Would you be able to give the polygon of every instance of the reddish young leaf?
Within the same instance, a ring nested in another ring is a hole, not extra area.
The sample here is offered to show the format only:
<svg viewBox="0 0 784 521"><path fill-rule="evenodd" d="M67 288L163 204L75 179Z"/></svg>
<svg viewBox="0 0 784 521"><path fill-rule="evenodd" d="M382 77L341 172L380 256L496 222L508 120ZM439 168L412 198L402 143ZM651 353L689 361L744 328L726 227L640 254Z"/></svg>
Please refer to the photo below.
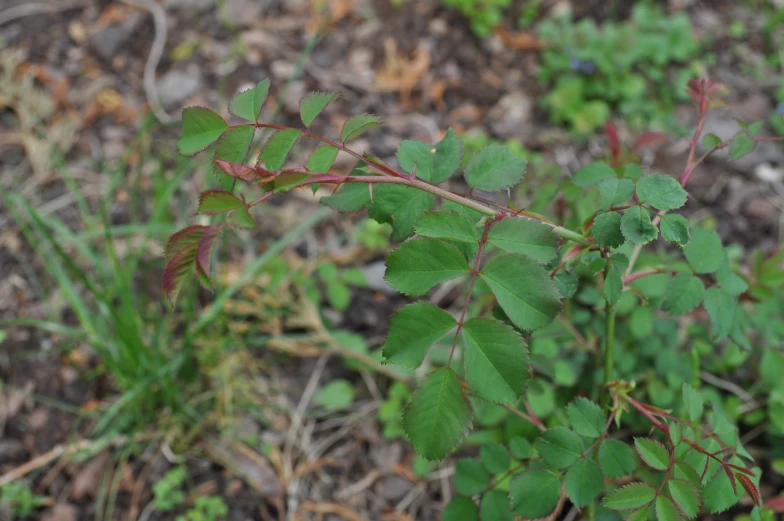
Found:
<svg viewBox="0 0 784 521"><path fill-rule="evenodd" d="M212 249L221 229L214 227L208 227L204 232L203 236L198 244L196 254L196 270L202 283L209 287L213 287L210 280L210 262Z"/></svg>
<svg viewBox="0 0 784 521"><path fill-rule="evenodd" d="M635 141L632 148L637 151L660 144L667 142L668 138L665 134L657 132L649 131L639 136Z"/></svg>
<svg viewBox="0 0 784 521"><path fill-rule="evenodd" d="M226 174L232 177L245 181L250 182L255 180L259 177L255 169L241 164L219 159L214 159L214 165Z"/></svg>
<svg viewBox="0 0 784 521"><path fill-rule="evenodd" d="M199 225L194 225L185 228L177 232L170 237L165 248L164 255L165 262L168 263L176 254L185 249L192 248L194 252L207 227Z"/></svg>
<svg viewBox="0 0 784 521"><path fill-rule="evenodd" d="M737 495L738 491L737 490L737 485L735 479L734 479L732 471L726 464L722 463L722 467L727 475L730 482L733 488L734 493Z"/></svg>
<svg viewBox="0 0 784 521"><path fill-rule="evenodd" d="M752 470L736 465L727 462L727 466L737 471L752 477L756 477L756 475Z"/></svg>
<svg viewBox="0 0 784 521"><path fill-rule="evenodd" d="M752 481L745 475L740 473L736 473L735 475L738 480L751 498L755 505L761 505L761 497L759 491Z"/></svg>

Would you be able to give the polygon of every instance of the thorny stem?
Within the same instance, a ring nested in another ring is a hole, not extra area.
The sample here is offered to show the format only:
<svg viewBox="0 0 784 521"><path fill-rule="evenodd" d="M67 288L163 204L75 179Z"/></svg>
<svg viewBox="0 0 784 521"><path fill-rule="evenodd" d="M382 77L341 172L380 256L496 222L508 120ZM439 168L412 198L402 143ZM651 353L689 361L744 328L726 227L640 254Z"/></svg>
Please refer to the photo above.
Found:
<svg viewBox="0 0 784 521"><path fill-rule="evenodd" d="M481 259L484 247L487 241L490 229L495 221L495 218L485 222L483 234L478 244L478 250L472 271L471 280L466 295L460 318L458 322L447 365L449 367L453 358L456 348L459 336L465 322L468 307L475 283L479 274Z"/></svg>
<svg viewBox="0 0 784 521"><path fill-rule="evenodd" d="M504 404L500 404L502 408L515 415L523 419L536 426L541 432L545 432L547 429L541 422L539 419L528 415L527 414L512 406Z"/></svg>
<svg viewBox="0 0 784 521"><path fill-rule="evenodd" d="M332 146L358 159L367 163L370 168L379 172L383 176L342 176L342 182L354 182L404 184L433 194L447 200L451 201L489 216L497 215L497 210L462 195L448 191L431 184L403 174L379 160L356 152L342 144L314 133L308 129L298 129L303 135ZM509 215L521 214L541 221L551 226L555 234L562 238L576 242L583 245L590 245L589 241L582 235L571 230L555 225L542 217L528 212L511 210L498 205L498 209ZM256 123L255 128L266 128L276 130L285 130L291 128L283 125ZM293 171L302 171L295 168Z"/></svg>
<svg viewBox="0 0 784 521"><path fill-rule="evenodd" d="M612 379L613 376L615 333L616 303L611 303L607 301L606 306L605 329L604 367L604 386L606 387ZM605 272L605 283L606 285L607 276L613 268L609 257L608 256ZM610 393L606 393L603 398L605 405L608 401Z"/></svg>

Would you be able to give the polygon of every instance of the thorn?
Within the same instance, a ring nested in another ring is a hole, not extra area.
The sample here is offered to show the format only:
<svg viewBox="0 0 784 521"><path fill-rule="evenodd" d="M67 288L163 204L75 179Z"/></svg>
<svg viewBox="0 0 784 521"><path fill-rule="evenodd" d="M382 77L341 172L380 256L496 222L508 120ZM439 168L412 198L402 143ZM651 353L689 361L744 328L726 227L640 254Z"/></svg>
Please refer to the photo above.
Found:
<svg viewBox="0 0 784 521"><path fill-rule="evenodd" d="M368 183L369 193L370 198L370 202L373 203L373 183Z"/></svg>
<svg viewBox="0 0 784 521"><path fill-rule="evenodd" d="M415 180L416 178L416 173L417 163L414 163L411 174L409 177L410 180Z"/></svg>

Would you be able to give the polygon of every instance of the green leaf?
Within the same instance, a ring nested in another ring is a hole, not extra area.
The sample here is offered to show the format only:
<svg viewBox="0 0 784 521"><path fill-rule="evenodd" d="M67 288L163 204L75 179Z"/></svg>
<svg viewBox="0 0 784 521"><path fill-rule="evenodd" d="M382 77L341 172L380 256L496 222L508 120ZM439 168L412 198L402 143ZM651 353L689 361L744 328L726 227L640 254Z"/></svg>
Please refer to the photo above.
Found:
<svg viewBox="0 0 784 521"><path fill-rule="evenodd" d="M465 178L471 188L489 192L501 190L517 184L524 177L526 166L526 161L513 153L504 145L491 145L483 148L473 155L466 167Z"/></svg>
<svg viewBox="0 0 784 521"><path fill-rule="evenodd" d="M635 244L640 245L646 244L657 238L658 234L658 229L652 224L649 212L646 208L639 206L635 206L626 210L621 221L621 230L625 238Z"/></svg>
<svg viewBox="0 0 784 521"><path fill-rule="evenodd" d="M418 453L428 460L442 459L453 451L464 437L470 424L472 413L470 405L462 390L458 377L451 368L441 368L435 370L428 375L414 394L403 415L402 423L408 438Z"/></svg>
<svg viewBox="0 0 784 521"><path fill-rule="evenodd" d="M729 155L732 160L737 160L748 154L754 150L756 146L756 142L745 132L741 132L734 137L731 143L729 151Z"/></svg>
<svg viewBox="0 0 784 521"><path fill-rule="evenodd" d="M620 179L613 177L599 182L596 186L600 196L600 209L607 210L613 206L617 206L625 202L631 198L634 192L634 182L629 179Z"/></svg>
<svg viewBox="0 0 784 521"><path fill-rule="evenodd" d="M506 218L495 224L491 229L488 236L488 242L507 252L523 254L540 263L546 263L555 257L558 241L551 227L539 221L525 218Z"/></svg>
<svg viewBox="0 0 784 521"><path fill-rule="evenodd" d="M686 202L688 195L677 180L669 176L662 174L654 173L644 177L637 181L636 186L636 191L638 198L642 204L647 204L659 210L672 210L682 207Z"/></svg>
<svg viewBox="0 0 784 521"><path fill-rule="evenodd" d="M565 468L574 464L582 455L584 448L582 439L575 432L564 427L555 427L546 431L536 442L535 446L544 461L556 468Z"/></svg>
<svg viewBox="0 0 784 521"><path fill-rule="evenodd" d="M684 382L682 387L683 399L688 415L692 421L696 421L702 413L704 404L701 394L690 385L688 383Z"/></svg>
<svg viewBox="0 0 784 521"><path fill-rule="evenodd" d="M463 329L463 336L465 343L465 365L466 381L477 395L489 401L509 404L515 402L523 392L530 377L531 370L522 337L512 328L497 320L476 318L465 322Z"/></svg>
<svg viewBox="0 0 784 521"><path fill-rule="evenodd" d="M369 207L369 216L378 222L391 224L393 229L391 237L393 241L401 241L413 234L415 225L426 212L433 208L435 198L433 194L409 186L388 184L374 186L374 198Z"/></svg>
<svg viewBox="0 0 784 521"><path fill-rule="evenodd" d="M456 491L460 494L466 496L473 496L482 493L490 484L491 476L479 460L471 458L466 458L457 460L453 481Z"/></svg>
<svg viewBox="0 0 784 521"><path fill-rule="evenodd" d="M229 218L232 223L242 227L248 228L252 228L256 226L256 224L253 219L249 211L246 207L238 209L230 214Z"/></svg>
<svg viewBox="0 0 784 521"><path fill-rule="evenodd" d="M290 151L300 136L300 131L295 129L285 129L277 132L272 135L263 146L257 164L264 165L269 171L277 171L281 169L285 163Z"/></svg>
<svg viewBox="0 0 784 521"><path fill-rule="evenodd" d="M703 139L703 148L710 149L722 145L722 139L715 134L710 133L705 135Z"/></svg>
<svg viewBox="0 0 784 521"><path fill-rule="evenodd" d="M415 230L418 235L425 237L441 238L460 242L475 243L479 242L479 236L475 225L466 217L454 212L441 211L437 212L428 212L415 226Z"/></svg>
<svg viewBox="0 0 784 521"><path fill-rule="evenodd" d="M329 145L325 145L316 149L310 156L306 165L306 169L315 173L327 173L336 159L339 152L339 148ZM366 186L364 186L366 192L368 190Z"/></svg>
<svg viewBox="0 0 784 521"><path fill-rule="evenodd" d="M597 244L603 247L619 247L626 241L621 231L621 226L622 218L619 212L608 212L599 214L594 220L591 230L591 232Z"/></svg>
<svg viewBox="0 0 784 521"><path fill-rule="evenodd" d="M698 489L694 485L688 481L680 479L670 479L667 483L670 494L674 502L682 513L689 519L693 518L698 514L700 507L700 497Z"/></svg>
<svg viewBox="0 0 784 521"><path fill-rule="evenodd" d="M700 476L697 472L692 466L687 463L683 462L676 462L676 464L673 475L679 479L685 479L692 483L693 485L697 486L701 486L702 481Z"/></svg>
<svg viewBox="0 0 784 521"><path fill-rule="evenodd" d="M196 154L207 148L217 140L224 132L228 126L226 122L216 113L204 107L188 107L183 110L182 119L183 123L181 136L177 144L180 153L187 156L191 156Z"/></svg>
<svg viewBox="0 0 784 521"><path fill-rule="evenodd" d="M389 333L381 349L386 363L390 363L413 369L417 368L423 361L429 348L434 344L442 339L447 332L457 325L455 319L447 312L432 304L424 302L418 302L404 307L398 310L391 319Z"/></svg>
<svg viewBox="0 0 784 521"><path fill-rule="evenodd" d="M662 309L674 315L681 315L690 312L699 305L702 300L705 293L704 285L701 279L689 273L680 273L670 279L666 287L664 298L662 305Z"/></svg>
<svg viewBox="0 0 784 521"><path fill-rule="evenodd" d="M606 416L599 405L583 397L578 397L567 406L566 412L569 423L574 431L581 435L592 439L597 438L605 431Z"/></svg>
<svg viewBox="0 0 784 521"><path fill-rule="evenodd" d="M621 296L623 291L623 282L619 273L614 269L610 269L606 272L603 290L605 298L609 304L613 304L617 303Z"/></svg>
<svg viewBox="0 0 784 521"><path fill-rule="evenodd" d="M445 509L442 515L442 521L479 521L479 515L477 507L473 500L462 496L454 496Z"/></svg>
<svg viewBox="0 0 784 521"><path fill-rule="evenodd" d="M514 521L514 516L510 510L509 501L507 494L499 490L491 490L483 496L480 505L480 517L482 520L503 521Z"/></svg>
<svg viewBox="0 0 784 521"><path fill-rule="evenodd" d="M507 450L501 443L489 443L482 446L480 450L480 459L489 472L493 474L500 474L509 470L510 460L509 452Z"/></svg>
<svg viewBox="0 0 784 521"><path fill-rule="evenodd" d="M230 103L229 112L236 116L253 122L257 121L267 97L270 83L269 79L265 79L260 82L253 88L240 92L234 97Z"/></svg>
<svg viewBox="0 0 784 521"><path fill-rule="evenodd" d="M637 509L649 504L654 500L656 493L654 489L645 483L635 482L620 488L607 495L603 501L603 505L608 508L621 511Z"/></svg>
<svg viewBox="0 0 784 521"><path fill-rule="evenodd" d="M737 299L725 290L715 286L707 290L703 299L704 306L710 316L713 327L713 332L717 339L721 339L726 338L732 329L735 319L737 307Z"/></svg>
<svg viewBox="0 0 784 521"><path fill-rule="evenodd" d="M710 513L718 513L726 510L733 506L739 499L727 474L720 470L702 489L702 493L704 504L704 508Z"/></svg>
<svg viewBox="0 0 784 521"><path fill-rule="evenodd" d="M338 310L343 311L347 308L351 300L351 294L349 289L345 284L340 281L331 280L326 282L326 295L330 306Z"/></svg>
<svg viewBox="0 0 784 521"><path fill-rule="evenodd" d="M565 477L564 482L564 487L569 498L576 507L581 508L590 505L604 488L604 476L598 465L593 461L586 459L581 459L570 468Z"/></svg>
<svg viewBox="0 0 784 521"><path fill-rule="evenodd" d="M336 210L349 213L359 211L367 206L370 202L370 196L369 187L364 183L349 183L343 185L337 192L330 196L323 197L320 202L325 205ZM364 168L368 165L363 161L359 161L352 170L350 175L355 176L366 175Z"/></svg>
<svg viewBox="0 0 784 521"><path fill-rule="evenodd" d="M513 456L518 459L527 459L531 457L533 453L533 447L528 439L524 437L520 436L512 439L509 443L509 448Z"/></svg>
<svg viewBox="0 0 784 521"><path fill-rule="evenodd" d="M656 498L655 507L657 521L683 521L683 518L680 512L670 498L661 495Z"/></svg>
<svg viewBox="0 0 784 521"><path fill-rule="evenodd" d="M229 128L220 139L212 160L223 160L240 165L244 162L254 136L254 127L250 126L240 126ZM230 191L234 184L234 179L215 164L213 168L214 173L221 187Z"/></svg>
<svg viewBox="0 0 784 521"><path fill-rule="evenodd" d="M436 284L453 279L470 271L468 264L462 254L453 246L436 239L422 238L408 241L389 254L386 264L386 279L392 287L407 295L418 296L425 293Z"/></svg>
<svg viewBox="0 0 784 521"><path fill-rule="evenodd" d="M230 211L235 209L244 207L245 203L231 192L219 190L208 190L200 194L198 212L206 214L213 215Z"/></svg>
<svg viewBox="0 0 784 521"><path fill-rule="evenodd" d="M303 182L309 178L312 174L301 172L295 172L289 171L281 174L276 177L272 184L274 193L282 193L290 190L295 187L299 186Z"/></svg>
<svg viewBox="0 0 784 521"><path fill-rule="evenodd" d="M374 115L368 114L360 114L349 119L344 124L341 135L342 142L345 143L359 136L363 133L372 128L381 124L381 119Z"/></svg>
<svg viewBox="0 0 784 521"><path fill-rule="evenodd" d="M634 454L631 448L625 443L615 440L608 439L602 442L599 449L599 463L605 475L610 478L617 478L629 476L634 472L635 466Z"/></svg>
<svg viewBox="0 0 784 521"><path fill-rule="evenodd" d="M562 271L556 274L555 279L556 284L559 291L565 298L572 298L576 292L578 285L578 278L573 273Z"/></svg>
<svg viewBox="0 0 784 521"><path fill-rule="evenodd" d="M648 521L649 517L650 508L651 507L647 506L643 508L630 513L623 521Z"/></svg>
<svg viewBox="0 0 784 521"><path fill-rule="evenodd" d="M533 469L522 474L513 480L510 487L511 507L514 513L526 519L539 519L551 514L556 508L561 492L561 485L558 477L553 471L542 469Z"/></svg>
<svg viewBox="0 0 784 521"><path fill-rule="evenodd" d="M450 177L462 165L463 151L463 143L450 128L443 139L435 145L428 145L417 141L405 140L401 143L397 153L397 158L400 165L405 171L411 173L416 167L416 176L424 181L436 184L443 182Z"/></svg>
<svg viewBox="0 0 784 521"><path fill-rule="evenodd" d="M687 260L694 271L699 274L713 273L719 270L722 264L724 257L724 253L720 236L715 232L700 228L692 230L692 236L690 242L682 249Z"/></svg>
<svg viewBox="0 0 784 521"><path fill-rule="evenodd" d="M687 219L681 215L672 213L663 215L660 225L661 234L663 239L676 244L682 247L688 244L690 240L690 234Z"/></svg>
<svg viewBox="0 0 784 521"><path fill-rule="evenodd" d="M635 446L639 455L646 464L657 470L665 470L669 467L670 461L670 454L666 448L660 443L654 440L646 438L635 438Z"/></svg>
<svg viewBox="0 0 784 521"><path fill-rule="evenodd" d="M607 163L597 162L585 166L579 169L574 175L572 180L576 185L587 188L607 179L618 178L615 172Z"/></svg>
<svg viewBox="0 0 784 521"><path fill-rule="evenodd" d="M300 113L301 119L306 128L309 128L317 116L331 103L340 97L343 93L339 92L314 92L306 95L300 101Z"/></svg>
<svg viewBox="0 0 784 521"><path fill-rule="evenodd" d="M532 330L545 326L553 320L561 309L560 295L555 284L546 271L536 262L525 256L516 253L493 258L481 271L480 275L490 288L504 311L515 325L522 329Z"/></svg>
<svg viewBox="0 0 784 521"><path fill-rule="evenodd" d="M355 392L351 383L346 380L340 379L332 381L321 388L315 395L313 399L314 403L328 410L340 410L348 408L354 402Z"/></svg>

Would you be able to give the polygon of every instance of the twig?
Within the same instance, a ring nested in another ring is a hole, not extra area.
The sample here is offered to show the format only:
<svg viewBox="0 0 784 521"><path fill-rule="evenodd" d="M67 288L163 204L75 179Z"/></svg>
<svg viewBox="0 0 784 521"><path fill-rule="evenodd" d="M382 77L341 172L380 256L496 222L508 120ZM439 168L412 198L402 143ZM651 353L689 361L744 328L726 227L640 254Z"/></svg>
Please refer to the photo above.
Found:
<svg viewBox="0 0 784 521"><path fill-rule="evenodd" d="M705 371L700 371L700 378L706 382L725 390L735 395L745 402L749 403L755 401L754 397L736 384L732 382L717 377Z"/></svg>
<svg viewBox="0 0 784 521"><path fill-rule="evenodd" d="M121 0L126 4L146 10L151 13L154 22L155 36L143 71L143 83L145 92L154 114L161 123L169 124L179 120L166 112L161 105L156 86L156 70L163 54L167 39L167 22L165 10L155 2L150 0Z"/></svg>
<svg viewBox="0 0 784 521"><path fill-rule="evenodd" d="M84 2L77 2L69 4L59 5L54 5L45 3L33 2L28 2L4 10L0 12L0 26L20 18L38 14L53 14L64 11L86 7Z"/></svg>
<svg viewBox="0 0 784 521"><path fill-rule="evenodd" d="M292 416L291 424L286 435L286 442L284 448L284 460L287 467L287 474L291 475L293 471L292 466L291 451L298 432L301 426L305 411L309 405L316 390L322 374L330 355L322 355L317 361L310 378L305 388L298 404Z"/></svg>

